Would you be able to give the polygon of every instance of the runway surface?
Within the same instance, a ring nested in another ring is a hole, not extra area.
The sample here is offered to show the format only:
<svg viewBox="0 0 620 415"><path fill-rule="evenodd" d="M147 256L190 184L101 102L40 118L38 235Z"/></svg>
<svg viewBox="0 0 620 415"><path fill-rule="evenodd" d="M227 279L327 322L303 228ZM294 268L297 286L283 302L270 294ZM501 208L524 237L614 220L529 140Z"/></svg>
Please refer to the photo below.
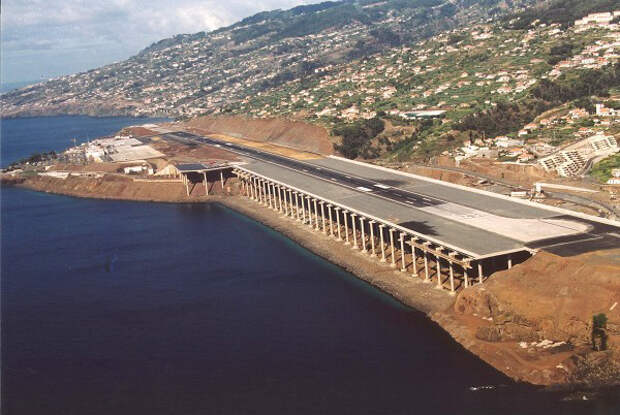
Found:
<svg viewBox="0 0 620 415"><path fill-rule="evenodd" d="M302 161L221 140L180 131L164 134L167 139L205 144L222 148L242 156L248 160L247 169L333 201L427 235L475 256L485 256L500 252L522 249L544 249L563 256L568 256L599 249L607 249L620 246L620 227L609 225L568 215L563 215L540 207L527 205L427 180L408 177L396 171L392 172L378 169L370 165L353 163L345 160L330 158Z"/></svg>

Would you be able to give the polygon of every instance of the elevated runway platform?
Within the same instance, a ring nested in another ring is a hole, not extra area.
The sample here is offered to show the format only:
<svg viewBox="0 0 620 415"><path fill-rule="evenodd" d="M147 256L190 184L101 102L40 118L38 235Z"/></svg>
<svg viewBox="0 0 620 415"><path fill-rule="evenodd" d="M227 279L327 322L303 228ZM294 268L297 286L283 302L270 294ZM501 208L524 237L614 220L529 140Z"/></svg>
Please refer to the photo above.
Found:
<svg viewBox="0 0 620 415"><path fill-rule="evenodd" d="M419 277L421 272L425 282L435 281L438 288L447 289L453 294L460 288L479 282L495 271L512 267L516 263L521 262L541 248L562 255L567 255L618 246L620 242L620 224L606 220L415 175L336 157L299 160L229 141L179 131L165 134L164 138L220 147L241 156L245 163L234 168L233 172L239 178L243 194L252 200L277 211L284 216L308 226L312 230L343 241L363 253Z"/></svg>

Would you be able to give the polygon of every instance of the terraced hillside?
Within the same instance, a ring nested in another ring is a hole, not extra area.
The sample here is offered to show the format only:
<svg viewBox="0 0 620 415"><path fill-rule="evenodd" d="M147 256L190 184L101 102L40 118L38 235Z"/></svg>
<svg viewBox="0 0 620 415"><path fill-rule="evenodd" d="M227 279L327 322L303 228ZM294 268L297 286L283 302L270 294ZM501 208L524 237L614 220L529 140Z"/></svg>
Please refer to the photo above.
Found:
<svg viewBox="0 0 620 415"><path fill-rule="evenodd" d="M4 117L42 114L145 115L184 116L218 112L229 104L290 81L300 81L314 75L317 68L349 61L430 36L450 28L483 20L504 10L529 4L532 0L391 0L385 1L358 0L354 1L334 1L282 10L259 13L230 26L208 33L183 34L155 43L128 60L78 74L63 77L2 95L1 111Z"/></svg>

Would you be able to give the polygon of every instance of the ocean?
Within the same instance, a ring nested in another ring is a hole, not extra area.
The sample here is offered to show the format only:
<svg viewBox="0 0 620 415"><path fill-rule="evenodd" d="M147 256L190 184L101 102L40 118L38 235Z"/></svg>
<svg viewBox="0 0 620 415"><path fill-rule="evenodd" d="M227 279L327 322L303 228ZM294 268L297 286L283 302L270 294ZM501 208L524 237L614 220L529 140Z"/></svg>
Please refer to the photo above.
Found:
<svg viewBox="0 0 620 415"><path fill-rule="evenodd" d="M306 414L605 414L618 413L618 398L610 397L592 401L567 400L565 392L551 392L514 382L462 348L428 318L266 227L219 204L164 204L82 199L34 192L16 188L2 188L1 200L2 414L268 414L283 413ZM123 125L148 122L113 118L102 131L104 120L84 117L59 117L7 120L2 123L3 163L39 151L61 148L79 127L79 136L93 138ZM23 143L19 137L34 138Z"/></svg>

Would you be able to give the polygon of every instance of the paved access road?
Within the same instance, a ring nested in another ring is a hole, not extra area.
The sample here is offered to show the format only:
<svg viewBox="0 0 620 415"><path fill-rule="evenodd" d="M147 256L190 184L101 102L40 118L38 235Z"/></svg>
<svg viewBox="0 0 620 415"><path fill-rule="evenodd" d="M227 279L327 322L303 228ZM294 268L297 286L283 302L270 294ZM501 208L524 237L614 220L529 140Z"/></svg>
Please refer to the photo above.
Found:
<svg viewBox="0 0 620 415"><path fill-rule="evenodd" d="M596 222L559 214L547 209L531 206L438 183L421 178L417 179L363 165L332 158L301 161L244 146L186 132L165 133L168 139L193 142L220 147L253 160L248 167L256 168L258 174L271 174L274 179L296 180L314 194L331 193L332 200L371 214L394 221L404 227L428 234L467 251L482 255L525 247L540 249L548 246L549 250L562 256L620 245L620 227L602 226Z"/></svg>

